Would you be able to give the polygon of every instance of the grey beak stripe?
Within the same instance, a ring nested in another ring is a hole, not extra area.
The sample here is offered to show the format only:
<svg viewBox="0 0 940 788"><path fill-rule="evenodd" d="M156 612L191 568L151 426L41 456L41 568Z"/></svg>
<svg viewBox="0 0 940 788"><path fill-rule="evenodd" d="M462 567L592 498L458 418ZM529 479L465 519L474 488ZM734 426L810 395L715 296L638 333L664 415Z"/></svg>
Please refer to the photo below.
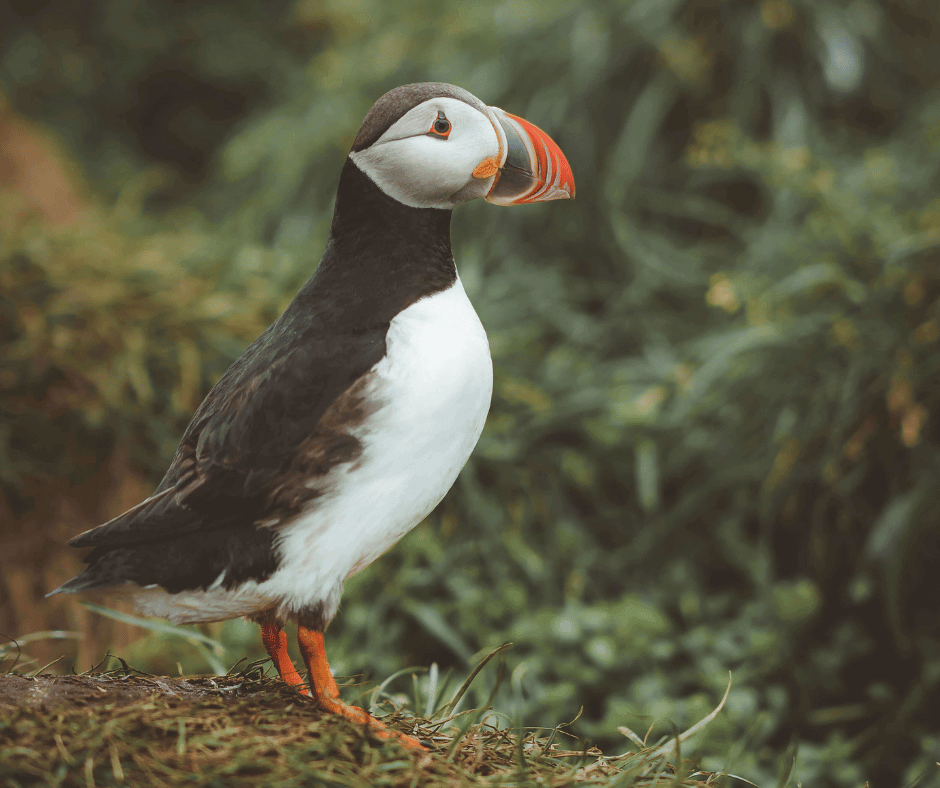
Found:
<svg viewBox="0 0 940 788"><path fill-rule="evenodd" d="M539 183L534 171L529 149L516 126L500 115L496 116L505 134L507 147L507 154L504 163L497 176L497 180L488 195L488 199L496 198L506 200L516 199L530 193Z"/></svg>

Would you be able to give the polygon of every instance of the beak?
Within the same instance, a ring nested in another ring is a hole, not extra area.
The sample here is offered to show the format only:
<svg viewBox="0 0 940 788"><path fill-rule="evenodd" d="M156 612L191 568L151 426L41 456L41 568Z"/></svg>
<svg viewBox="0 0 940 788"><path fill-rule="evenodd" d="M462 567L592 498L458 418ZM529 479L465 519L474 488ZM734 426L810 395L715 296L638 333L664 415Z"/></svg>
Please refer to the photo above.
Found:
<svg viewBox="0 0 940 788"><path fill-rule="evenodd" d="M489 107L500 142L500 159L494 182L485 199L489 202L500 205L512 205L559 199L570 199L575 197L575 184L570 166L557 144L542 130L525 120L495 107Z"/></svg>

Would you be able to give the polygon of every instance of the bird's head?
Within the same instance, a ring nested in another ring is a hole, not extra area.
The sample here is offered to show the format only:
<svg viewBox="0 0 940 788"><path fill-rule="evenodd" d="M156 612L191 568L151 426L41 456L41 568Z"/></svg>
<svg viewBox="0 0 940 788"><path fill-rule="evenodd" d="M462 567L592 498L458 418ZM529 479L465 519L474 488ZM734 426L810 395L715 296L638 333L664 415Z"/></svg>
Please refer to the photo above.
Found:
<svg viewBox="0 0 940 788"><path fill-rule="evenodd" d="M558 146L538 127L499 108L488 106L465 90L445 83L419 83L396 88L382 96L369 111L353 144L349 157L384 193L406 205L418 208L452 209L459 204L478 197L502 206L575 197L575 186L571 168Z"/></svg>

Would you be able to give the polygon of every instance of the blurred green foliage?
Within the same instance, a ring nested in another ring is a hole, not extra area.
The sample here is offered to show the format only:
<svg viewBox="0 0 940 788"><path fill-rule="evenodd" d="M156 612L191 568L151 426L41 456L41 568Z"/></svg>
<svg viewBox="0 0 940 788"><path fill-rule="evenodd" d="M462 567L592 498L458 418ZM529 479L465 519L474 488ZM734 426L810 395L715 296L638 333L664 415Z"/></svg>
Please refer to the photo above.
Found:
<svg viewBox="0 0 940 788"><path fill-rule="evenodd" d="M330 638L335 671L383 677L406 665L440 664L463 673L480 653L511 640L510 679L496 702L511 722L552 726L583 711L573 730L608 747L625 747L616 726L664 733L700 719L721 695L729 669L736 679L726 708L699 745L705 767L730 769L767 785L791 740L800 743L795 778L808 785L902 784L933 768L940 757L940 643L937 610L940 496L940 198L940 9L923 0L673 0L438 3L323 0L270 5L110 1L81 17L64 1L0 25L0 80L12 105L54 126L105 197L125 194L153 168L164 178L145 203L148 213L81 229L88 239L128 237L99 256L126 294L88 303L87 326L105 311L114 328L111 352L83 356L87 333L78 331L61 347L107 405L107 420L79 408L75 417L133 431L144 450L136 460L159 478L195 401L180 391L203 390L312 271L324 244L340 164L364 111L388 87L429 78L453 82L544 127L567 153L579 184L577 201L506 211L475 203L456 212L453 243L461 275L489 333L497 373L493 408L479 447L444 505L391 553L350 582ZM6 235L3 266L20 256L52 280L60 258L77 282L107 277L93 257ZM201 250L165 246L158 271L142 280L133 251L195 233ZM255 634L238 621L216 628L236 650L249 648ZM4 293L37 304L53 332L46 303L7 277ZM184 652L151 642L152 653L172 665ZM13 452L7 425L0 435L0 469ZM219 314L200 312L200 303L224 304ZM160 148L169 128L183 143ZM177 283L200 282L198 295Z"/></svg>

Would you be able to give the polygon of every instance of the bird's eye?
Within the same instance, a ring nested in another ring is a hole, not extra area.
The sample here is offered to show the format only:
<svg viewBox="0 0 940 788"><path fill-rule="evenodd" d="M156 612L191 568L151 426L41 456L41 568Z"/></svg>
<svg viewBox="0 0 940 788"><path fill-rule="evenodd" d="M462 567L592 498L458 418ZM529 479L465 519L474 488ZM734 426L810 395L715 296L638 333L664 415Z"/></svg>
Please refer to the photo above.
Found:
<svg viewBox="0 0 940 788"><path fill-rule="evenodd" d="M437 117L433 123L428 133L430 135L440 137L445 139L449 136L452 127L450 122L446 117L443 111L439 111Z"/></svg>

